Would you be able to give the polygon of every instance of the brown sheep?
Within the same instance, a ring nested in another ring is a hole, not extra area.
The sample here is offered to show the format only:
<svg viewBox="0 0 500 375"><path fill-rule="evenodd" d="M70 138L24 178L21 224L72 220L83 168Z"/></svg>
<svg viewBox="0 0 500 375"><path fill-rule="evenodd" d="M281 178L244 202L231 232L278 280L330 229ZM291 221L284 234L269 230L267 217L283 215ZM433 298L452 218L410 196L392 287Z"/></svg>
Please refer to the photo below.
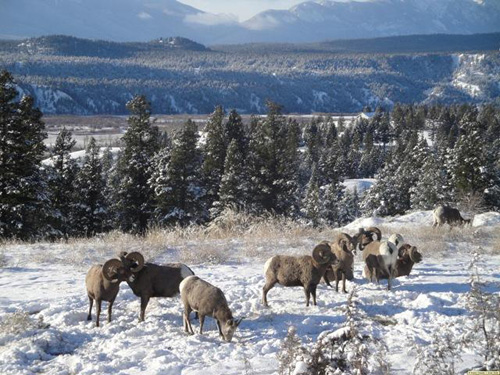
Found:
<svg viewBox="0 0 500 375"><path fill-rule="evenodd" d="M309 306L311 294L313 298L313 305L316 305L316 289L318 284L328 268L337 261L336 257L332 252L329 245L323 243L316 246L313 251L311 256L307 255L298 257L282 255L278 255L271 258L265 263L264 272L266 278L266 282L263 288L263 302L264 306L268 307L267 294L277 283L286 287L303 286L306 297L306 306ZM329 286L331 286L327 278L326 280Z"/></svg>
<svg viewBox="0 0 500 375"><path fill-rule="evenodd" d="M95 265L90 268L86 276L85 280L88 298L89 298L89 310L87 320L92 320L91 313L94 300L96 301L96 326L99 327L100 314L102 301L108 301L108 322L111 322L112 308L115 299L119 291L119 286L121 282L127 280L133 276L132 272L122 265L121 261L117 259L112 259L107 261L104 265Z"/></svg>
<svg viewBox="0 0 500 375"><path fill-rule="evenodd" d="M194 333L189 316L192 310L198 313L200 324L200 333L202 335L205 316L209 316L215 319L216 321L220 336L226 341L230 342L234 334L242 319L235 320L229 307L226 298L221 290L196 276L187 276L180 284L180 289L181 299L184 305L183 322L185 331L193 335Z"/></svg>
<svg viewBox="0 0 500 375"><path fill-rule="evenodd" d="M179 263L173 263L162 265L158 265L150 263L144 263L144 257L139 252L134 252L129 254L123 252L120 256L122 264L130 270L133 274L135 278L126 280L135 295L141 298L140 316L139 320L144 321L146 308L151 297L173 297L179 293L179 286L183 279L195 273L186 265Z"/></svg>
<svg viewBox="0 0 500 375"><path fill-rule="evenodd" d="M323 242L328 243L332 251L338 260L338 263L328 268L325 274L325 281L335 279L335 286L337 293L340 279L342 277L342 291L346 294L346 280L353 280L353 270L354 258L353 251L354 247L353 240L348 234L340 233L333 243Z"/></svg>
<svg viewBox="0 0 500 375"><path fill-rule="evenodd" d="M398 253L398 258L396 264L395 273L395 277L406 276L410 274L415 263L421 262L422 258L422 254L418 251L416 247L408 244L404 244L399 248ZM388 279L388 274L384 272L380 272L379 278L384 279ZM365 267L365 274L367 271Z"/></svg>
<svg viewBox="0 0 500 375"><path fill-rule="evenodd" d="M433 212L433 217L434 221L432 227L441 226L445 224L449 224L451 228L453 226L470 225L471 221L470 219L463 219L458 209L452 208L448 206L440 205Z"/></svg>

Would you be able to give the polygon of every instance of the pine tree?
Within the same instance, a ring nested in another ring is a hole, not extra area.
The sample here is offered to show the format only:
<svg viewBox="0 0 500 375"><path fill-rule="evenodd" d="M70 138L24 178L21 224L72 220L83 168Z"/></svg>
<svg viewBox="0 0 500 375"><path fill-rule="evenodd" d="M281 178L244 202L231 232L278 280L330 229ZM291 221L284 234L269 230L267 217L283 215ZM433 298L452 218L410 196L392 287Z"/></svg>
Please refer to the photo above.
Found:
<svg viewBox="0 0 500 375"><path fill-rule="evenodd" d="M48 183L52 207L56 214L52 222L54 229L60 232L62 236L67 237L73 234L74 223L72 222L74 205L75 191L75 182L78 171L78 165L75 160L71 158L71 152L76 143L72 136L72 132L63 127L56 139L54 147L51 154L52 166L48 171L49 179Z"/></svg>
<svg viewBox="0 0 500 375"><path fill-rule="evenodd" d="M224 126L224 134L226 150L228 148L230 143L235 140L240 151L245 157L247 149L247 141L245 133L245 129L241 117L236 110L232 109L230 112L227 120Z"/></svg>
<svg viewBox="0 0 500 375"><path fill-rule="evenodd" d="M92 136L88 144L82 166L77 176L76 181L75 207L73 211L74 217L72 221L75 225L75 231L78 231L80 235L91 236L106 230L108 210L108 206L105 196L105 182L102 170L102 162L99 155L99 148L95 140Z"/></svg>
<svg viewBox="0 0 500 375"><path fill-rule="evenodd" d="M122 139L124 146L116 168L116 177L119 182L114 197L117 225L121 230L136 233L144 233L152 216L153 208L153 193L148 181L151 175L151 162L154 154L159 150L160 136L158 128L152 125L150 118L151 114L150 104L144 96L137 96L126 104L131 115L128 119L129 126Z"/></svg>
<svg viewBox="0 0 500 375"><path fill-rule="evenodd" d="M429 153L425 158L420 172L420 176L415 185L410 188L410 203L412 209L432 210L439 203L444 203L448 201L445 190L446 184L446 175L436 157L433 153Z"/></svg>
<svg viewBox="0 0 500 375"><path fill-rule="evenodd" d="M318 177L317 168L315 164L313 166L311 176L309 181L306 187L305 195L303 199L302 206L302 213L305 218L313 227L317 227L320 223L321 215L321 210L320 191L318 183Z"/></svg>
<svg viewBox="0 0 500 375"><path fill-rule="evenodd" d="M243 156L239 147L236 139L233 139L229 145L226 157L224 173L222 177L220 191L220 199L215 208L217 209L215 216L227 208L233 208L241 210L246 206L248 193L248 183Z"/></svg>
<svg viewBox="0 0 500 375"><path fill-rule="evenodd" d="M156 203L155 218L159 224L177 224L185 225L191 223L200 223L207 219L208 215L204 203L204 197L205 191L202 186L201 173L202 160L200 152L197 147L198 139L198 131L197 126L193 121L188 120L181 131L174 136L170 153L164 150L156 157L150 182L151 186L154 190Z"/></svg>
<svg viewBox="0 0 500 375"><path fill-rule="evenodd" d="M450 176L451 187L457 196L477 193L482 194L487 186L487 179L484 168L486 164L484 149L480 146L483 140L480 133L479 124L474 121L463 125L463 132L460 136L447 161L447 166Z"/></svg>
<svg viewBox="0 0 500 375"><path fill-rule="evenodd" d="M338 213L338 220L339 226L343 226L350 223L361 216L360 207L360 200L356 187L352 192L348 190L344 193L341 200L338 205L339 208Z"/></svg>
<svg viewBox="0 0 500 375"><path fill-rule="evenodd" d="M6 71L1 71L0 76L0 237L7 238L33 239L42 237L49 234L46 219L50 214L49 201L45 192L46 188L46 183L40 167L45 147L43 141L46 137L45 129L41 112L33 107L33 98L25 97L19 102L14 101L18 94L14 86L15 83L12 76Z"/></svg>
<svg viewBox="0 0 500 375"><path fill-rule="evenodd" d="M210 207L219 200L219 189L222 176L224 172L224 165L226 153L226 149L225 130L223 125L224 113L222 106L217 106L216 110L210 117L205 128L206 136L206 141L204 147L204 159L202 168L206 192L205 198L208 207Z"/></svg>

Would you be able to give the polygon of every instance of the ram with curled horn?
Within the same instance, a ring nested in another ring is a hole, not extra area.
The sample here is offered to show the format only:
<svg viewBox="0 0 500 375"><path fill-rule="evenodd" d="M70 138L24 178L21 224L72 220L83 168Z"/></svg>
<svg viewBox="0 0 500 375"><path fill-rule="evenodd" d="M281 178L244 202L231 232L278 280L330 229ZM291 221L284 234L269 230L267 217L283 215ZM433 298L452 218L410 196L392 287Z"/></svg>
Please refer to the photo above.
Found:
<svg viewBox="0 0 500 375"><path fill-rule="evenodd" d="M312 255L298 256L276 255L269 259L264 265L265 284L263 288L263 304L268 307L267 294L277 283L286 287L291 287L302 286L304 290L306 298L306 306L309 306L311 294L313 299L313 305L316 305L316 292L317 286L329 267L337 262L337 258L332 252L329 245L324 243L319 243L313 250ZM326 280L327 284L331 286L327 277Z"/></svg>
<svg viewBox="0 0 500 375"><path fill-rule="evenodd" d="M421 254L416 247L408 244L403 244L398 251L398 258L396 262L395 273L394 277L408 276L411 272L415 264L421 262L423 258ZM387 279L389 275L385 272L381 272L380 277L382 279Z"/></svg>
<svg viewBox="0 0 500 375"><path fill-rule="evenodd" d="M382 234L380 229L376 227L369 227L367 228L359 228L358 233L352 237L354 249L354 253L358 247L361 252L369 243L375 241L381 241L382 237Z"/></svg>
<svg viewBox="0 0 500 375"><path fill-rule="evenodd" d="M333 253L339 262L334 265L330 266L325 273L325 281L335 279L335 286L337 293L340 280L342 278L342 291L347 294L346 285L346 280L352 281L354 277L353 273L354 261L354 256L353 252L354 248L354 241L347 233L340 233L332 243L326 242L330 247Z"/></svg>
<svg viewBox="0 0 500 375"><path fill-rule="evenodd" d="M187 265L180 263L172 263L161 265L150 263L145 263L144 257L139 252L125 253L120 254L121 263L134 275L126 280L135 295L141 298L140 315L139 321L144 321L146 308L149 302L150 298L161 297L172 297L179 294L179 286L183 279L195 274Z"/></svg>
<svg viewBox="0 0 500 375"><path fill-rule="evenodd" d="M90 268L86 276L86 288L89 301L89 310L87 320L92 320L91 313L94 300L96 303L96 326L99 327L100 316L102 301L108 302L108 322L111 322L112 311L112 307L119 290L119 286L122 281L128 280L132 280L134 277L133 273L126 267L122 263L119 259L110 259L102 265L95 265Z"/></svg>

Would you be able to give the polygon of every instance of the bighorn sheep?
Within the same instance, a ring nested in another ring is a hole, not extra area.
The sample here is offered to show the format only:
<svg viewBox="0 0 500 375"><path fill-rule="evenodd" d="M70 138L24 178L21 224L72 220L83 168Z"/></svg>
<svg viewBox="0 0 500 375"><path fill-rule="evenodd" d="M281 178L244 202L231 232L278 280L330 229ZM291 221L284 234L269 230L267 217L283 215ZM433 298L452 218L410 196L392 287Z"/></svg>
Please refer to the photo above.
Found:
<svg viewBox="0 0 500 375"><path fill-rule="evenodd" d="M91 313L94 300L96 301L96 326L99 327L99 323L102 301L108 301L108 322L111 322L112 308L115 299L119 291L120 282L133 278L132 272L122 265L121 261L117 259L110 259L103 265L95 265L90 268L86 276L85 280L88 298L89 298L89 310L87 320L92 320Z"/></svg>
<svg viewBox="0 0 500 375"><path fill-rule="evenodd" d="M448 206L440 205L433 212L433 217L434 221L432 227L441 226L448 223L451 227L455 225L469 225L472 221L469 219L463 219L458 209L452 208Z"/></svg>
<svg viewBox="0 0 500 375"><path fill-rule="evenodd" d="M328 268L325 274L325 280L330 280L335 279L335 286L337 293L340 277L342 278L342 291L346 294L346 279L351 281L354 277L353 272L354 254L353 256L354 243L353 239L348 234L340 233L333 243L323 242L329 244L332 251L338 260L338 263Z"/></svg>
<svg viewBox="0 0 500 375"><path fill-rule="evenodd" d="M309 306L311 293L313 298L313 304L316 305L316 289L318 284L328 268L338 260L332 252L328 244L322 243L313 248L312 256L307 255L298 257L282 255L278 255L271 258L265 263L264 272L266 278L266 282L263 288L263 304L268 307L267 294L270 289L274 287L276 283L289 287L298 286L303 286L306 297L306 306ZM327 278L324 279L330 287L331 286Z"/></svg>
<svg viewBox="0 0 500 375"><path fill-rule="evenodd" d="M422 259L422 254L418 251L416 247L408 244L404 244L399 248L398 253L398 258L396 264L395 273L394 277L407 276L410 274L414 264L419 263ZM381 272L379 276L380 279L387 279L389 275L385 272ZM369 273L367 266L365 266L365 274Z"/></svg>
<svg viewBox="0 0 500 375"><path fill-rule="evenodd" d="M132 272L134 277L126 280L135 295L141 298L140 316L139 320L144 322L145 312L146 308L151 297L172 297L179 293L179 285L183 279L195 273L186 265L179 263L173 263L162 265L158 265L150 263L144 263L144 257L138 252L127 253L123 251L120 255L121 263Z"/></svg>
<svg viewBox="0 0 500 375"><path fill-rule="evenodd" d="M227 301L222 291L218 288L203 280L196 276L187 276L180 284L180 289L181 299L184 305L183 322L185 331L191 334L194 334L189 315L193 311L198 312L200 327L200 334L202 334L205 316L209 316L215 319L216 321L220 336L226 341L231 341L235 331L243 319L234 320L231 310L229 309Z"/></svg>
<svg viewBox="0 0 500 375"><path fill-rule="evenodd" d="M371 281L375 278L378 283L380 276L385 271L388 275L388 290L391 290L391 280L394 276L395 269L398 256L398 245L404 241L402 236L399 234L394 234L386 241L374 241L366 246L363 251L363 258L366 264L368 272L364 275Z"/></svg>
<svg viewBox="0 0 500 375"><path fill-rule="evenodd" d="M363 228L359 228L358 233L352 237L354 248L355 249L359 248L362 251L366 245L374 241L380 241L382 237L382 234L379 228L375 227L370 227L365 229Z"/></svg>

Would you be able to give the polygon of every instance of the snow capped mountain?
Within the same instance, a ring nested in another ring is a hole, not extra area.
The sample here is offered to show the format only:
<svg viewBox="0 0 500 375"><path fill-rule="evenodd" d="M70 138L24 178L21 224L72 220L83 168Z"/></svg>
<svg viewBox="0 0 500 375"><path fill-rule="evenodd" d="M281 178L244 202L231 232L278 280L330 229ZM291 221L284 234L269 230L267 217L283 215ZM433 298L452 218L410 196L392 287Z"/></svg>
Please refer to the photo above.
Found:
<svg viewBox="0 0 500 375"><path fill-rule="evenodd" d="M0 16L0 38L27 37L55 34L63 34L86 38L122 41L145 41L164 36L182 36L207 44L262 42L305 42L332 39L364 38L381 36L440 33L461 34L480 33L500 31L500 0L371 0L367 1L331 0L307 1L286 10L267 10L240 24L230 15L208 13L173 0L2 0Z"/></svg>
<svg viewBox="0 0 500 375"><path fill-rule="evenodd" d="M462 34L499 31L500 27L500 7L495 1L453 0L383 0L361 1L331 1L324 0L304 2L293 7L288 10L263 12L245 22L243 26L254 31L254 38L258 41L295 42L299 41L303 42L342 38L362 38L393 35L426 34L439 33Z"/></svg>
<svg viewBox="0 0 500 375"><path fill-rule="evenodd" d="M1 5L0 20L0 38L23 37L29 37L53 34L62 34L94 39L101 39L119 41L144 41L153 39L163 36L183 36L203 42L210 41L205 37L208 26L212 28L213 36L218 34L217 26L231 24L232 20L203 12L197 9L174 0L43 0L4 0Z"/></svg>

